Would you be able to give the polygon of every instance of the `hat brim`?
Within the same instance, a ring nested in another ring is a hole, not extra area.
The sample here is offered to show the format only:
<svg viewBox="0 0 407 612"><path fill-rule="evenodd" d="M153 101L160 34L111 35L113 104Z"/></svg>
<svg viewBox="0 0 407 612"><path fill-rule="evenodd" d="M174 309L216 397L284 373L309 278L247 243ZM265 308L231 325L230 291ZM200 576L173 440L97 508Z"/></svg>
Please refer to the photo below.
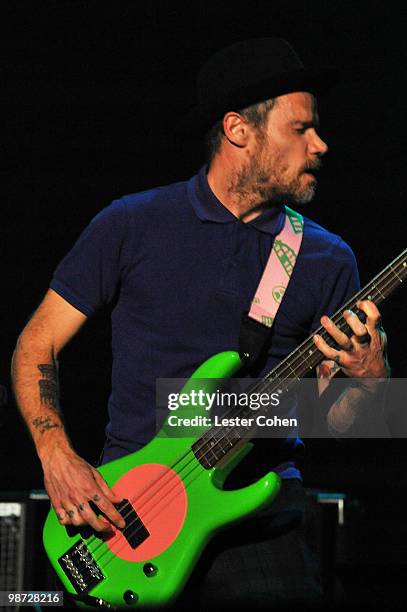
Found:
<svg viewBox="0 0 407 612"><path fill-rule="evenodd" d="M339 70L331 68L321 70L303 69L285 73L253 84L246 85L226 96L220 91L215 103L211 107L201 104L190 109L184 117L177 124L176 131L182 135L193 137L201 137L219 120L229 111L237 111L262 101L298 91L303 91L318 95L325 93L339 80L340 75Z"/></svg>

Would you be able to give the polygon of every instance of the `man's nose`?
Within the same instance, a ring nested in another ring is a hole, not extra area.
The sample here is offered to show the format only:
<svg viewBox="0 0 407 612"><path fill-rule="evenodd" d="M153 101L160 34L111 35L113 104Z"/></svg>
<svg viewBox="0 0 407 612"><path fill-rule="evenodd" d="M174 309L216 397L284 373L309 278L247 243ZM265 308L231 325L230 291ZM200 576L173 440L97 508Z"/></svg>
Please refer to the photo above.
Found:
<svg viewBox="0 0 407 612"><path fill-rule="evenodd" d="M326 154L328 150L328 146L326 142L315 132L314 137L311 143L311 152L316 155L321 156Z"/></svg>

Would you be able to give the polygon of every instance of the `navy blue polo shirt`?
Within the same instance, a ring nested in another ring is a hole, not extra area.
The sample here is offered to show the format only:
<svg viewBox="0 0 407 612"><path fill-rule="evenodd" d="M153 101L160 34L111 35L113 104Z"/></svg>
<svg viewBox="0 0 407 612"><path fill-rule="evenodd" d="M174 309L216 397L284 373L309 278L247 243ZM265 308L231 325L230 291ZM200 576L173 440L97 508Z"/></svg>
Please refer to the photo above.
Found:
<svg viewBox="0 0 407 612"><path fill-rule="evenodd" d="M248 310L270 252L274 238L282 228L285 214L280 206L273 206L251 222L243 223L231 214L214 195L208 184L205 165L191 180L121 197L101 211L91 222L56 269L50 287L85 315L90 316L100 307L109 304L111 309L113 366L111 394L108 403L109 419L103 463L139 449L155 435L155 378L181 378L190 376L201 363L216 352L238 349L242 311ZM354 256L348 245L337 236L305 217L303 242L294 272L273 326L267 362L258 375L265 374L275 366L316 328L322 315L333 313L359 289L359 280ZM289 461L278 469L282 477L298 477L299 473Z"/></svg>

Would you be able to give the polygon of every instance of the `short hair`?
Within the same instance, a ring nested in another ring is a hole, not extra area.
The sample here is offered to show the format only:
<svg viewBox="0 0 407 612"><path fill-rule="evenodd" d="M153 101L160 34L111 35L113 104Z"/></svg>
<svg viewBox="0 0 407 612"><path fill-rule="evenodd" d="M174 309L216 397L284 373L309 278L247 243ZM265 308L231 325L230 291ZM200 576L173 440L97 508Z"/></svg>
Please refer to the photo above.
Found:
<svg viewBox="0 0 407 612"><path fill-rule="evenodd" d="M276 99L274 97L249 106L238 111L248 122L256 128L261 128L265 123L269 111L274 107ZM214 157L219 150L224 133L223 130L223 116L222 119L218 120L208 131L205 136L205 141L206 159L209 166Z"/></svg>

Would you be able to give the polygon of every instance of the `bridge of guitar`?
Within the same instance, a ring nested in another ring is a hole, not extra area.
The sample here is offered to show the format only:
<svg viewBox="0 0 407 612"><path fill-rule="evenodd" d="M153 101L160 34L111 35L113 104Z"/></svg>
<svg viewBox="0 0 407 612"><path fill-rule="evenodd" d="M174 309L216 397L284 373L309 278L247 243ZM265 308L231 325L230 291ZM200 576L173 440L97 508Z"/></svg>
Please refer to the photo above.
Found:
<svg viewBox="0 0 407 612"><path fill-rule="evenodd" d="M85 593L98 584L105 578L102 571L83 539L73 546L57 560L73 586L79 592ZM121 532L133 550L148 538L150 534L148 530L143 523L132 505L126 498L115 506L126 522L126 526Z"/></svg>

